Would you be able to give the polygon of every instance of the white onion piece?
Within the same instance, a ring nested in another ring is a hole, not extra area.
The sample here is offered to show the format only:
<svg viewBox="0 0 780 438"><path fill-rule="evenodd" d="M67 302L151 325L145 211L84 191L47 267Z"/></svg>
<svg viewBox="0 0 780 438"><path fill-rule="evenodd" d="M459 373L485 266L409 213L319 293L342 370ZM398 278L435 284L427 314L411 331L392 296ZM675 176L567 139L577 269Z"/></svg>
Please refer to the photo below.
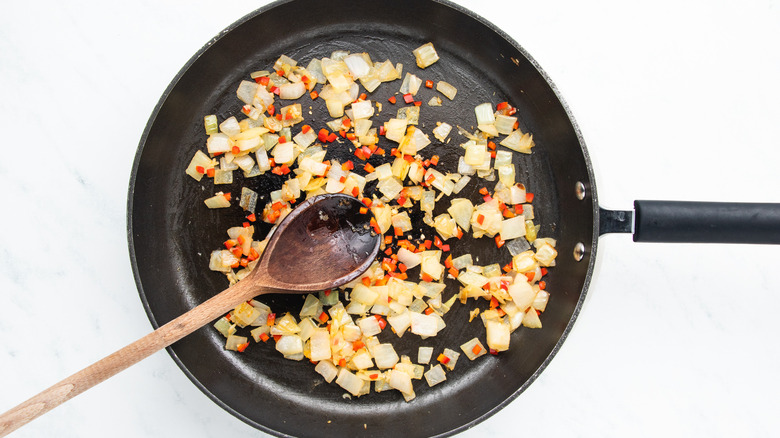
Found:
<svg viewBox="0 0 780 438"><path fill-rule="evenodd" d="M276 350L286 356L298 354L303 352L303 343L301 339L298 335L282 335L276 343Z"/></svg>
<svg viewBox="0 0 780 438"><path fill-rule="evenodd" d="M359 370L364 370L373 367L373 361L369 353L365 349L361 349L361 350L354 354L351 360L352 365Z"/></svg>
<svg viewBox="0 0 780 438"><path fill-rule="evenodd" d="M531 308L526 312L522 322L522 325L529 328L541 328L542 324L540 319L535 309Z"/></svg>
<svg viewBox="0 0 780 438"><path fill-rule="evenodd" d="M241 129L237 120L235 116L231 116L223 121L219 126L221 132L231 137L235 136L241 132Z"/></svg>
<svg viewBox="0 0 780 438"><path fill-rule="evenodd" d="M411 332L418 335L427 337L434 336L438 333L438 322L436 317L432 315L427 315L423 313L417 313L411 312Z"/></svg>
<svg viewBox="0 0 780 438"><path fill-rule="evenodd" d="M498 351L504 351L509 348L511 328L509 324L501 320L488 320L486 323L486 338L489 348Z"/></svg>
<svg viewBox="0 0 780 438"><path fill-rule="evenodd" d="M391 387L405 394L413 394L413 388L411 380L411 376L401 371L395 370L390 370L388 376L388 382Z"/></svg>
<svg viewBox="0 0 780 438"><path fill-rule="evenodd" d="M381 328L378 321L374 316L368 316L358 321L358 325L362 332L363 336L374 336L381 333Z"/></svg>
<svg viewBox="0 0 780 438"><path fill-rule="evenodd" d="M507 135L511 133L514 129L514 125L517 121L517 117L505 116L507 115L499 114L495 116L495 127L498 133L503 135Z"/></svg>
<svg viewBox="0 0 780 438"><path fill-rule="evenodd" d="M256 82L250 81L242 80L237 90L237 96L240 100L246 104L251 104L253 100L259 86Z"/></svg>
<svg viewBox="0 0 780 438"><path fill-rule="evenodd" d="M310 359L313 361L323 361L331 358L330 337L328 330L324 328L316 328L310 336Z"/></svg>
<svg viewBox="0 0 780 438"><path fill-rule="evenodd" d="M507 287L507 291L516 305L520 310L525 311L534 301L536 293L531 285L526 280L525 276L518 275L513 283Z"/></svg>
<svg viewBox="0 0 780 438"><path fill-rule="evenodd" d="M551 266L554 262L557 255L557 251L548 243L544 243L541 247L537 248L534 258L543 266Z"/></svg>
<svg viewBox="0 0 780 438"><path fill-rule="evenodd" d="M336 379L336 383L351 394L357 396L360 394L363 387L364 381L360 378L353 374L345 368L341 368Z"/></svg>
<svg viewBox="0 0 780 438"><path fill-rule="evenodd" d="M329 384L335 379L339 371L339 369L331 362L326 360L318 363L315 367L315 371L321 375Z"/></svg>
<svg viewBox="0 0 780 438"><path fill-rule="evenodd" d="M385 137L390 140L400 143L403 139L406 132L407 122L405 119L401 119L391 118L385 124L385 130L386 128Z"/></svg>
<svg viewBox="0 0 780 438"><path fill-rule="evenodd" d="M225 208L230 207L230 201L228 201L222 193L223 192L219 192L212 197L208 198L203 201L207 207L211 209L220 208Z"/></svg>
<svg viewBox="0 0 780 438"><path fill-rule="evenodd" d="M477 121L477 125L493 125L495 122L495 118L493 110L492 104L488 102L475 106L475 112Z"/></svg>
<svg viewBox="0 0 780 438"><path fill-rule="evenodd" d="M419 253L415 253L405 248L400 248L397 253L398 258L399 262L403 263L408 270L417 266L421 263L421 258Z"/></svg>
<svg viewBox="0 0 780 438"><path fill-rule="evenodd" d="M393 367L399 361L399 357L392 344L384 343L375 346L372 351L376 365L380 369L388 369Z"/></svg>
<svg viewBox="0 0 780 438"><path fill-rule="evenodd" d="M466 143L466 150L464 158L464 163L473 167L480 166L484 163L485 157L487 154L487 146L484 144L478 144L474 141L470 141Z"/></svg>
<svg viewBox="0 0 780 438"><path fill-rule="evenodd" d="M429 386L432 387L442 382L446 381L446 375L444 370L440 364L431 367L431 369L424 374L426 380Z"/></svg>
<svg viewBox="0 0 780 438"><path fill-rule="evenodd" d="M344 104L341 100L335 99L327 99L325 100L328 111L330 116L336 118L344 116Z"/></svg>
<svg viewBox="0 0 780 438"><path fill-rule="evenodd" d="M439 81L436 86L437 91L438 91L444 95L450 100L454 99L457 93L457 88L448 83L444 81Z"/></svg>
<svg viewBox="0 0 780 438"><path fill-rule="evenodd" d="M327 79L322 71L322 65L320 59L314 58L308 63L306 69L314 79L315 79L317 83L324 84Z"/></svg>
<svg viewBox="0 0 780 438"><path fill-rule="evenodd" d="M342 59L347 66L352 74L354 78L360 78L368 74L371 66L368 64L362 54L351 54Z"/></svg>
<svg viewBox="0 0 780 438"><path fill-rule="evenodd" d="M314 129L310 129L305 133L302 131L293 137L293 141L302 148L305 149L309 147L313 143L317 140L317 133Z"/></svg>
<svg viewBox="0 0 780 438"><path fill-rule="evenodd" d="M502 240L506 241L520 237L524 236L526 232L525 222L525 218L523 215L519 215L512 218L504 219L501 224L501 228L500 235Z"/></svg>
<svg viewBox="0 0 780 438"><path fill-rule="evenodd" d="M435 138L442 142L444 142L449 134L452 128L452 126L446 123L442 122L437 127L433 129L432 133L433 133Z"/></svg>
<svg viewBox="0 0 780 438"><path fill-rule="evenodd" d="M475 359L484 355L488 352L481 343L478 338L475 337L460 346L461 349L471 361Z"/></svg>
<svg viewBox="0 0 780 438"><path fill-rule="evenodd" d="M396 334L401 338L411 324L411 313L407 308L405 311L392 316L388 316L387 319L388 324L390 324Z"/></svg>
<svg viewBox="0 0 780 438"><path fill-rule="evenodd" d="M546 308L549 298L550 294L544 290L540 290L537 294L532 304L532 308L541 311L539 312L543 312Z"/></svg>
<svg viewBox="0 0 780 438"><path fill-rule="evenodd" d="M352 111L352 120L366 119L374 115L374 108L370 100L365 100L352 103L351 107Z"/></svg>
<svg viewBox="0 0 780 438"><path fill-rule="evenodd" d="M210 154L224 153L230 151L233 145L228 135L222 133L218 133L210 136L207 140L207 149Z"/></svg>
<svg viewBox="0 0 780 438"><path fill-rule="evenodd" d="M415 58L417 66L424 69L439 60L439 57L432 43L429 42L419 47L413 51Z"/></svg>

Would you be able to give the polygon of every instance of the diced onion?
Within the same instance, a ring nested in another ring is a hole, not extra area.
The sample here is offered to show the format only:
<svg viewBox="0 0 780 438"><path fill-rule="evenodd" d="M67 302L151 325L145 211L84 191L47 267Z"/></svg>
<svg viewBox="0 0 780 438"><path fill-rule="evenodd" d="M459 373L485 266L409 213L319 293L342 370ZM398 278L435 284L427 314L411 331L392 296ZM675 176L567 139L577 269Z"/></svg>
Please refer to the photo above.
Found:
<svg viewBox="0 0 780 438"><path fill-rule="evenodd" d="M443 368L440 364L431 367L431 369L424 374L426 380L429 386L432 387L442 382L446 381L446 374Z"/></svg>
<svg viewBox="0 0 780 438"><path fill-rule="evenodd" d="M424 69L439 60L439 57L432 43L429 42L419 47L413 51L415 58L417 66Z"/></svg>

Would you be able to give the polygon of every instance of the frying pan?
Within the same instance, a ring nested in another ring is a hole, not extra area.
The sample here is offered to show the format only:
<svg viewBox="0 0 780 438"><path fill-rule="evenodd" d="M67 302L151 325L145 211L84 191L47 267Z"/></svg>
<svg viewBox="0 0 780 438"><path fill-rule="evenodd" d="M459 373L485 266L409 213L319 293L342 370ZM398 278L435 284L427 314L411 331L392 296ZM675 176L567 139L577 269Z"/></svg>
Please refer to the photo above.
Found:
<svg viewBox="0 0 780 438"><path fill-rule="evenodd" d="M425 71L426 77L451 82L458 86L461 105L445 105L435 112L423 111L422 126L430 129L438 119L470 127L474 102L506 100L518 107L521 129L534 133L537 147L531 156L517 157L518 178L536 194L535 207L542 234L559 240L559 261L550 272L548 286L554 292L540 331L522 330L513 335L513 349L498 356L459 365L444 384L428 390L423 382L416 384L417 400L407 404L390 392L353 400L344 400L340 388L322 383L309 364L288 362L261 345L240 356L224 351L219 334L207 327L170 348L169 353L195 384L216 402L242 420L271 434L305 436L369 434L375 436L455 434L477 423L507 404L531 384L559 349L581 307L593 270L598 237L602 232L631 231L631 212L608 212L598 207L592 167L576 124L547 77L529 55L500 30L458 6L442 2L396 2L383 4L383 15L349 1L326 2L277 2L238 21L189 61L163 95L144 132L133 169L129 199L129 236L133 266L142 300L155 327L166 322L224 287L224 278L205 269L205 256L223 240L221 231L243 220L241 212L209 212L200 207L204 189L180 173L204 140L201 125L203 114L216 113L220 118L236 114L235 87L250 71L268 67L281 53L306 61L338 49L369 52L376 59L390 59L412 67L411 49L432 40L443 59ZM636 239L679 241L744 241L777 243L778 207L766 204L741 205L724 211L723 206L638 202ZM437 349L456 346L481 332L476 324L466 324L467 309L459 307L448 318L448 330L431 342ZM491 241L467 240L454 253L470 252L481 260L507 261ZM425 153L443 156L441 166L452 168L456 159L451 146L429 146ZM267 194L282 182L270 176L244 182L254 189ZM275 297L268 302L274 309L298 310L301 297ZM703 228L722 227L730 232L703 233L701 208L718 215ZM329 120L322 106L313 105L311 124ZM381 87L372 98L384 103L392 87ZM734 227L748 218L761 221L758 227ZM400 343L408 355L418 343L407 339ZM478 199L477 185L471 185L462 194Z"/></svg>

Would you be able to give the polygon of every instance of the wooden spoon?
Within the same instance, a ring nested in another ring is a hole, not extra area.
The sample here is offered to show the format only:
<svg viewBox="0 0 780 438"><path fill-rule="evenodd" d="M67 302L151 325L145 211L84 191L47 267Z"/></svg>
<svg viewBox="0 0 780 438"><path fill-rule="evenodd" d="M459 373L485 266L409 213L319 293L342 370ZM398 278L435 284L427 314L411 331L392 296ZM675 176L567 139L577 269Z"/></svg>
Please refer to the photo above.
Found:
<svg viewBox="0 0 780 438"><path fill-rule="evenodd" d="M381 236L376 234L370 225L371 213L359 213L363 204L355 198L340 194L316 196L305 201L284 218L273 233L256 267L246 278L140 339L65 379L3 414L0 418L0 437L4 436L53 408L180 339L225 314L240 303L266 293L298 293L318 291L337 287L352 281L366 271L374 260L379 249Z"/></svg>

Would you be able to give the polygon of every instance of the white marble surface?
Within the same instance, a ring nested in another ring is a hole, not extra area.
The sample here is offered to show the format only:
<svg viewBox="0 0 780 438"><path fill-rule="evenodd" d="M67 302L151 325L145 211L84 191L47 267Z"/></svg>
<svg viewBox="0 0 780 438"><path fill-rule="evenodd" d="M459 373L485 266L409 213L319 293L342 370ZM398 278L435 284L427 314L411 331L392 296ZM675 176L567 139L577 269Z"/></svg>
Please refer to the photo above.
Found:
<svg viewBox="0 0 780 438"><path fill-rule="evenodd" d="M227 25L266 2L239 1L110 2L46 1L4 3L0 17L0 146L5 155L0 164L3 203L0 230L0 412L145 333L150 329L132 278L126 240L126 193L132 161L146 120L167 84L192 54ZM780 202L780 85L780 2L769 0L731 2L660 0L638 9L616 1L493 2L462 0L463 4L498 25L523 45L552 77L579 122L595 165L601 205L613 208L630 208L634 199L673 199ZM780 305L780 246L634 244L628 236L607 236L600 241L598 267L585 308L563 349L534 385L507 408L462 436L477 437L512 431L512 435L581 437L670 436L771 436L780 430L775 400L780 389L780 353L775 316ZM210 402L181 372L163 351L49 413L15 433L16 437L176 436L237 438L262 435Z"/></svg>

